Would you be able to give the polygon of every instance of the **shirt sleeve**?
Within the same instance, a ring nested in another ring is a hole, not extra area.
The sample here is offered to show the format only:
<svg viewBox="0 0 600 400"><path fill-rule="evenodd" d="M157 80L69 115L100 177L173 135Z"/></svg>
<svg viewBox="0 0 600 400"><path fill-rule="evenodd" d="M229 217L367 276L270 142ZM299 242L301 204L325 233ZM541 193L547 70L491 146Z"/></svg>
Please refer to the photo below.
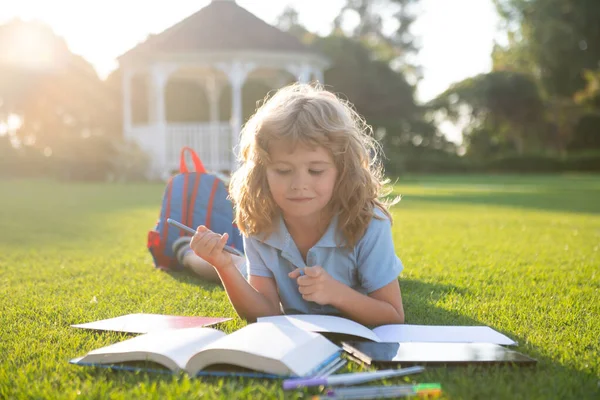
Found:
<svg viewBox="0 0 600 400"><path fill-rule="evenodd" d="M261 243L252 237L248 238L244 236L243 240L244 242L244 248L246 259L246 265L248 276L252 275L257 276L273 278L274 276L271 270L269 270L264 261L260 253Z"/></svg>
<svg viewBox="0 0 600 400"><path fill-rule="evenodd" d="M357 245L357 260L358 278L361 286L369 293L379 289L396 279L403 269L403 265L395 253L394 245L391 230L391 221L381 212L377 210L375 214L386 219L382 219L373 218L368 227L363 237Z"/></svg>

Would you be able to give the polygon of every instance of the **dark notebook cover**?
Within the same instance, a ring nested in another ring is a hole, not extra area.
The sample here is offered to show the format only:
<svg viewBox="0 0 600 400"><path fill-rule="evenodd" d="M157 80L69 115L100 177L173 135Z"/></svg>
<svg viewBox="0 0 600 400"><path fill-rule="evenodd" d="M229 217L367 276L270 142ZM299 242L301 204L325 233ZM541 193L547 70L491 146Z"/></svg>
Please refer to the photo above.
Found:
<svg viewBox="0 0 600 400"><path fill-rule="evenodd" d="M417 342L401 343L354 341L343 341L342 348L350 355L368 365L391 366L395 364L410 365L470 365L477 364L481 365L504 364L534 365L537 361L519 352L505 348L497 344L485 343L421 343Z"/></svg>

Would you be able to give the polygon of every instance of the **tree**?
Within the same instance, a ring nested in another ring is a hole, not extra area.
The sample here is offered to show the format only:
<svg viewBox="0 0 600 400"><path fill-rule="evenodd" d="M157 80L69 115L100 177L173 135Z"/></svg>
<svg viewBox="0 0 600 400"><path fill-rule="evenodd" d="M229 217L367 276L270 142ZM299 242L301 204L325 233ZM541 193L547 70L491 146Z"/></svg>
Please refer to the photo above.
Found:
<svg viewBox="0 0 600 400"><path fill-rule="evenodd" d="M64 40L56 36L51 29L41 23L13 20L0 27L0 42L5 51L0 61L0 117L14 115L19 117L21 124L13 138L13 143L26 150L26 154L41 154L61 164L61 168L70 168L81 173L86 167L99 170L110 162L109 144L104 145L105 140L97 138L112 136L121 124L115 96L99 78L91 65L81 57L70 52Z"/></svg>
<svg viewBox="0 0 600 400"><path fill-rule="evenodd" d="M485 74L481 74L454 84L447 90L429 103L430 109L444 112L450 119L456 121L466 113L470 116L469 126L465 132L468 140L471 135L474 144L476 142L480 145L471 149L473 151L481 148L481 143L510 143L517 153L522 154L525 150L528 144L533 144L545 139L539 137L540 127L543 122L544 105L537 86L530 76L520 73L504 71L496 71ZM483 138L487 135L488 139Z"/></svg>
<svg viewBox="0 0 600 400"><path fill-rule="evenodd" d="M421 76L421 71L415 63L413 57L418 51L417 43L410 29L416 18L414 7L420 0L347 0L339 15L334 22L334 32L340 32L352 13L358 17L358 23L351 31L349 36L360 41L373 50L374 55L383 61L391 63L392 67L405 73L416 83ZM390 18L396 23L395 29L389 33L385 29L385 21Z"/></svg>
<svg viewBox="0 0 600 400"><path fill-rule="evenodd" d="M600 3L596 0L493 0L504 23L508 41L508 46L496 46L493 56L495 69L507 69L530 73L539 80L544 96L569 98L585 86L584 69L597 69L600 58Z"/></svg>
<svg viewBox="0 0 600 400"><path fill-rule="evenodd" d="M394 68L393 57L381 56L387 54L396 54L388 39L379 41L376 47L361 35L366 32L366 28L361 29L363 33L349 36L342 30L336 29L326 37L320 37L307 31L304 27L300 26L295 11L288 8L279 19L279 27L289 29L320 53L327 55L332 64L325 74L326 88L349 100L373 128L375 137L380 140L390 164L394 164L407 153L417 148L427 151L452 152L456 155L456 147L445 139L437 130L432 122L425 119L424 109L415 103L414 94L414 85L408 82L404 71Z"/></svg>
<svg viewBox="0 0 600 400"><path fill-rule="evenodd" d="M278 17L276 21L276 26L280 29L302 40L304 36L310 33L306 28L299 23L299 14L293 7L288 5Z"/></svg>

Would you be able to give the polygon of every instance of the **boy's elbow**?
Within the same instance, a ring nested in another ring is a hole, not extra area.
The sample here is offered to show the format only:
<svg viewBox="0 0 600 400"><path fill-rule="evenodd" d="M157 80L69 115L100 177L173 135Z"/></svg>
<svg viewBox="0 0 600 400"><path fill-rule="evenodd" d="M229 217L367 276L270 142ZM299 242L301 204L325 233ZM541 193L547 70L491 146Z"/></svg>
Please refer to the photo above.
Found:
<svg viewBox="0 0 600 400"><path fill-rule="evenodd" d="M397 324L404 324L405 322L405 316L403 307L401 307L401 308L397 310Z"/></svg>
<svg viewBox="0 0 600 400"><path fill-rule="evenodd" d="M245 320L248 324L257 322L257 317L251 316L241 316L243 320Z"/></svg>
<svg viewBox="0 0 600 400"><path fill-rule="evenodd" d="M270 310L270 312L266 312L258 314L255 313L243 314L238 313L239 317L246 321L248 323L253 323L257 322L258 318L263 317L282 315L282 312L278 309L273 309L275 310Z"/></svg>

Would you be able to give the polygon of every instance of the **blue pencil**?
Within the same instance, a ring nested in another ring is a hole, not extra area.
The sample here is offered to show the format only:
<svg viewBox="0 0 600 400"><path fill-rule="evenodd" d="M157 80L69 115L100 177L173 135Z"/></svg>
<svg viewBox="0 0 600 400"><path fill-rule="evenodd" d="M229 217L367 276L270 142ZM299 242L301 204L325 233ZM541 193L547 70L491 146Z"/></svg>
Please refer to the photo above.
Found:
<svg viewBox="0 0 600 400"><path fill-rule="evenodd" d="M195 236L196 231L191 228L172 219L168 218L167 223L180 229L185 231L193 236L194 234ZM231 246L225 245L223 250L231 254L243 257L245 255Z"/></svg>

